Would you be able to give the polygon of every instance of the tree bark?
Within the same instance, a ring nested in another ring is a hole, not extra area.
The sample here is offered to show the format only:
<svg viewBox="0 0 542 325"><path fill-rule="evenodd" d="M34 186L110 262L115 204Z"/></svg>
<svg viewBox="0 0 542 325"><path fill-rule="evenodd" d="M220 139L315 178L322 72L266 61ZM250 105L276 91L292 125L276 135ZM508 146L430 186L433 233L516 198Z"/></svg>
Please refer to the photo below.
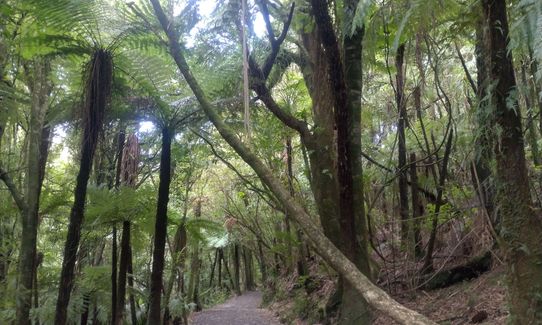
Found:
<svg viewBox="0 0 542 325"><path fill-rule="evenodd" d="M130 239L131 233L130 231L131 225L130 221L123 221L122 235L121 240L121 250L119 266L118 279L116 309L116 313L114 319L114 325L119 325L123 323L125 305L126 289L126 284L128 267L129 251L131 250L130 243Z"/></svg>
<svg viewBox="0 0 542 325"><path fill-rule="evenodd" d="M511 53L507 47L509 40L508 20L505 0L482 0L485 23L488 29L489 53L489 62L488 69L491 83L494 87L490 94L491 102L496 126L501 130L498 144L494 148L497 165L496 172L497 189L496 198L499 203L499 211L502 222L501 238L507 264L507 277L510 320L511 324L535 324L541 319L542 301L540 294L542 290L542 248L539 242L539 238L542 228L539 211L535 210L532 202L525 156L522 129L521 115L515 95L516 83Z"/></svg>
<svg viewBox="0 0 542 325"><path fill-rule="evenodd" d="M37 236L39 223L38 210L46 159L46 150L42 150L43 135L42 135L45 124L45 115L48 108L49 94L52 88L48 79L51 69L49 59L36 59L33 64L33 69L29 87L32 93L32 99L28 139L28 143L26 179L25 208L22 212L22 229L18 271L18 290L16 314L18 324L31 325L30 310L32 306L32 290L34 279L36 254Z"/></svg>
<svg viewBox="0 0 542 325"><path fill-rule="evenodd" d="M237 295L241 295L240 278L240 262L239 245L234 243L233 247L232 256L234 272L233 285L234 283L234 289Z"/></svg>
<svg viewBox="0 0 542 325"><path fill-rule="evenodd" d="M492 227L498 232L499 226L499 220L495 206L495 190L493 184L493 173L490 167L491 162L494 158L493 153L493 138L492 134L493 116L490 111L489 102L487 98L489 82L489 75L487 57L489 55L488 42L487 25L481 16L476 22L476 37L475 52L477 71L477 104L475 116L478 133L475 139L475 150L474 167L472 171L473 184L480 202L492 223Z"/></svg>
<svg viewBox="0 0 542 325"><path fill-rule="evenodd" d="M266 264L261 240L258 240L258 252L261 277L262 284L264 284L264 286L267 282L267 266Z"/></svg>
<svg viewBox="0 0 542 325"><path fill-rule="evenodd" d="M397 166L399 175L398 179L399 185L399 208L401 227L401 234L402 244L406 246L408 240L409 228L409 212L408 195L407 172L407 160L406 137L405 130L408 123L406 107L406 101L404 97L404 85L405 81L404 70L404 58L405 44L403 43L398 46L395 61L396 71L396 103L399 115L397 127L398 139L398 166Z"/></svg>
<svg viewBox="0 0 542 325"><path fill-rule="evenodd" d="M99 134L102 126L105 109L110 97L112 70L112 61L110 53L100 49L94 53L89 66L89 76L87 81L84 108L82 147L79 171L76 182L73 205L71 211L67 237L65 245L59 289L56 307L55 320L55 325L65 325L67 321L67 307L69 303L74 281L74 271L77 253L81 235L81 228L83 223L85 203L88 182L92 166L92 162Z"/></svg>
<svg viewBox="0 0 542 325"><path fill-rule="evenodd" d="M118 264L118 260L117 237L117 227L114 223L112 230L112 241L111 252L112 256L111 263L111 309L112 307L111 316L111 323L115 325L115 319L117 315L116 309L117 303L117 284Z"/></svg>
<svg viewBox="0 0 542 325"><path fill-rule="evenodd" d="M199 300L198 288L198 284L200 276L201 261L200 258L200 248L199 241L196 240L192 248L191 260L190 271L190 276L188 290L188 300L196 304L196 308L198 311L201 310L201 304ZM201 209L202 201L198 198L194 211L194 215L196 219L201 217Z"/></svg>
<svg viewBox="0 0 542 325"><path fill-rule="evenodd" d="M219 250L215 249L215 252L212 265L211 266L210 278L209 283L209 287L212 287L215 275L215 271L218 258L218 251Z"/></svg>
<svg viewBox="0 0 542 325"><path fill-rule="evenodd" d="M128 272L129 274L127 278L128 286L133 289L132 290L132 292L134 287L133 274L133 263L132 250L130 246L129 245L128 255L129 253L128 262ZM137 319L136 307L134 295L131 291L129 295L130 307L130 311L131 315L132 325L136 325L138 324Z"/></svg>
<svg viewBox="0 0 542 325"><path fill-rule="evenodd" d="M296 247L296 252L295 256L297 267L297 271L299 276L305 276L308 272L305 258L306 256L305 248L304 244L302 240L302 233L299 228L294 226L294 230L297 242ZM295 198L295 191L293 183L294 178L293 171L293 154L292 141L291 137L287 137L286 142L286 150L287 170L288 188L291 196ZM261 245L261 242L258 243Z"/></svg>
<svg viewBox="0 0 542 325"><path fill-rule="evenodd" d="M416 157L415 153L410 153L410 169L411 191L412 209L412 213L411 234L409 234L409 244L411 247L411 252L416 259L423 257L422 247L422 243L420 231L421 231L421 219L423 215L423 211L424 209L421 200L419 196L418 181L416 162Z"/></svg>
<svg viewBox="0 0 542 325"><path fill-rule="evenodd" d="M367 250L368 242L368 231L365 213L365 207L362 160L361 133L362 91L362 83L363 75L362 66L363 40L365 31L364 26L357 27L353 33L349 32L353 27L345 24L342 48L344 52L344 74L346 93L343 110L347 112L346 120L342 126L337 124L338 129L342 127L346 129L343 135L346 139L348 152L344 157L350 170L348 175L351 185L349 196L351 211L344 213L341 209L341 231L345 241L350 242L350 258L364 275L371 279L369 254ZM339 323L343 325L371 323L372 314L365 299L357 292L352 284L343 279L343 284ZM357 0L346 0L344 4L345 21L353 21L358 2ZM339 179L340 186L343 187L343 183ZM338 107L334 109L342 109Z"/></svg>
<svg viewBox="0 0 542 325"><path fill-rule="evenodd" d="M167 207L169 199L169 195L171 179L171 149L172 139L174 135L174 131L166 126L162 127L162 147L160 163L160 178L157 206L154 241L153 257L150 292L150 297L147 324L152 325L161 324L161 295L163 287L163 274L165 255L165 245L167 234Z"/></svg>
<svg viewBox="0 0 542 325"><path fill-rule="evenodd" d="M245 247L243 247L242 250L243 257L244 273L244 277L245 291L252 291L254 288L253 277L252 256L252 252Z"/></svg>

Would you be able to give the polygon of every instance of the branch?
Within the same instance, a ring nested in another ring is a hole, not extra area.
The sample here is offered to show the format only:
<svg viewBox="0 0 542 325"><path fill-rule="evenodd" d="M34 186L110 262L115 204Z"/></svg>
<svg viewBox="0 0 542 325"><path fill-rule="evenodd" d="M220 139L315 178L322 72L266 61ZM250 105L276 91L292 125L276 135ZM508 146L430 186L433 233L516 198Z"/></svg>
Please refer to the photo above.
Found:
<svg viewBox="0 0 542 325"><path fill-rule="evenodd" d="M270 41L271 48L271 52L266 59L262 69L264 80L266 80L270 73L280 48L286 37L292 20L295 7L295 1L292 5L287 19L284 23L284 25L281 33L277 39L275 39L274 32L270 21L269 12L266 4L266 0L259 0L262 15L263 15L268 33L268 37Z"/></svg>
<svg viewBox="0 0 542 325"><path fill-rule="evenodd" d="M266 28L268 33L268 37L271 44L275 43L275 37L273 28L270 21L270 15L267 6L266 0L261 0L257 2L259 6L266 25Z"/></svg>
<svg viewBox="0 0 542 325"><path fill-rule="evenodd" d="M17 188L13 181L7 172L7 171L0 167L0 179L4 182L12 196L20 212L23 213L28 209L27 205L21 193Z"/></svg>
<svg viewBox="0 0 542 325"><path fill-rule="evenodd" d="M249 57L249 63L252 80L251 87L256 93L258 97L273 114L283 123L287 126L299 132L302 138L306 138L310 133L307 124L303 121L296 118L292 115L281 108L275 101L265 83L265 78L262 71L258 67L256 62L253 57Z"/></svg>
<svg viewBox="0 0 542 325"><path fill-rule="evenodd" d="M477 87L467 67L463 56L457 43L458 42L454 42L455 49L457 53L464 71L466 75L468 81L475 95L476 93L477 95Z"/></svg>
<svg viewBox="0 0 542 325"><path fill-rule="evenodd" d="M283 210L278 208L279 204L274 197L269 195L268 193L263 190L259 188L245 176L234 166L217 152L216 149L210 140L195 130L191 129L192 132L206 143L208 144L211 150L215 157L216 157L221 161L241 179L247 186L251 190L255 192L259 196L271 207L276 210L281 211ZM264 195L270 197L268 198L264 197Z"/></svg>

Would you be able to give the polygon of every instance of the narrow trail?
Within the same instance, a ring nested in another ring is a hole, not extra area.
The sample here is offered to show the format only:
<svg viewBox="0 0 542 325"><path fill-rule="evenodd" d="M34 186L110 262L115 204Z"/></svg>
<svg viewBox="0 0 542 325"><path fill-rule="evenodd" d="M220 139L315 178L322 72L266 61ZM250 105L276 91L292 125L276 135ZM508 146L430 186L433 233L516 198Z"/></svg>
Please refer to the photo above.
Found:
<svg viewBox="0 0 542 325"><path fill-rule="evenodd" d="M240 296L231 298L222 304L195 314L190 325L281 325L278 321L274 319L270 311L260 308L262 297L260 292L253 291L247 292Z"/></svg>

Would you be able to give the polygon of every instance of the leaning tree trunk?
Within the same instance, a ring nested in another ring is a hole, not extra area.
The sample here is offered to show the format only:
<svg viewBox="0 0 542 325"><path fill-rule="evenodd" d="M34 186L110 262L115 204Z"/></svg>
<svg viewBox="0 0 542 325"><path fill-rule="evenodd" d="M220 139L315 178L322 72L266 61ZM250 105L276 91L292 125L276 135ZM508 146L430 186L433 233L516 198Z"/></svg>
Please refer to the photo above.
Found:
<svg viewBox="0 0 542 325"><path fill-rule="evenodd" d="M169 50L179 69L205 113L224 139L256 173L263 183L267 185L281 203L289 212L292 219L302 227L307 238L321 257L357 289L373 308L382 312L402 324L416 325L429 324L436 324L424 316L403 306L394 300L386 293L371 282L323 233L303 207L294 201L281 183L257 156L247 148L235 134L221 119L207 98L200 85L191 72L179 42L179 36L176 29L172 27L158 0L150 0L157 18L168 39Z"/></svg>
<svg viewBox="0 0 542 325"><path fill-rule="evenodd" d="M48 59L39 59L34 61L34 75L30 85L30 89L32 93L32 101L28 140L26 187L25 197L26 201L26 209L22 210L22 230L18 272L19 276L18 283L19 294L17 298L17 324L31 325L30 310L32 306L32 290L34 279L37 241L39 200L44 173L41 166L45 169L46 150L42 150L42 133L44 128L45 116L48 107L49 93L51 88L49 80L50 64Z"/></svg>
<svg viewBox="0 0 542 325"><path fill-rule="evenodd" d="M106 106L110 96L112 77L112 56L108 51L100 49L94 53L88 68L88 77L85 89L85 98L82 121L83 125L82 146L79 171L74 192L74 201L70 215L67 237L64 252L55 317L55 324L62 325L67 324L67 306L69 306L70 297L74 282L74 269L81 233L81 228L83 223L85 202L88 181L92 167L93 158L99 133L101 129Z"/></svg>
<svg viewBox="0 0 542 325"><path fill-rule="evenodd" d="M163 287L163 273L165 257L165 245L167 234L167 207L169 199L169 194L171 179L171 149L172 139L174 135L174 131L166 126L162 127L162 148L160 164L160 178L157 206L155 228L153 258L151 278L149 307L147 323L149 325L161 324L161 295Z"/></svg>
<svg viewBox="0 0 542 325"><path fill-rule="evenodd" d="M499 204L499 213L502 220L501 238L507 264L508 297L511 324L534 324L539 322L542 316L542 299L540 295L542 288L542 248L539 237L542 232L542 226L539 211L533 208L525 156L521 117L515 93L516 84L511 53L507 47L509 39L508 23L505 0L482 0L485 22L488 28L489 58L488 71L492 87L490 95L496 127L501 130L498 144L495 148L497 192L496 197Z"/></svg>

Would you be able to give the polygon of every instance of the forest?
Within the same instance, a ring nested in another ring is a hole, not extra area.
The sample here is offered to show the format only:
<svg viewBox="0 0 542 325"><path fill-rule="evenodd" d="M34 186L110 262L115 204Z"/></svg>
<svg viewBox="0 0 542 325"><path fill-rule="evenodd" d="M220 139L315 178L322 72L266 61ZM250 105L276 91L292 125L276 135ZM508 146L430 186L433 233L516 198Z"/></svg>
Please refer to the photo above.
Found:
<svg viewBox="0 0 542 325"><path fill-rule="evenodd" d="M0 0L0 324L126 324L261 325L470 324L542 324L542 0Z"/></svg>

